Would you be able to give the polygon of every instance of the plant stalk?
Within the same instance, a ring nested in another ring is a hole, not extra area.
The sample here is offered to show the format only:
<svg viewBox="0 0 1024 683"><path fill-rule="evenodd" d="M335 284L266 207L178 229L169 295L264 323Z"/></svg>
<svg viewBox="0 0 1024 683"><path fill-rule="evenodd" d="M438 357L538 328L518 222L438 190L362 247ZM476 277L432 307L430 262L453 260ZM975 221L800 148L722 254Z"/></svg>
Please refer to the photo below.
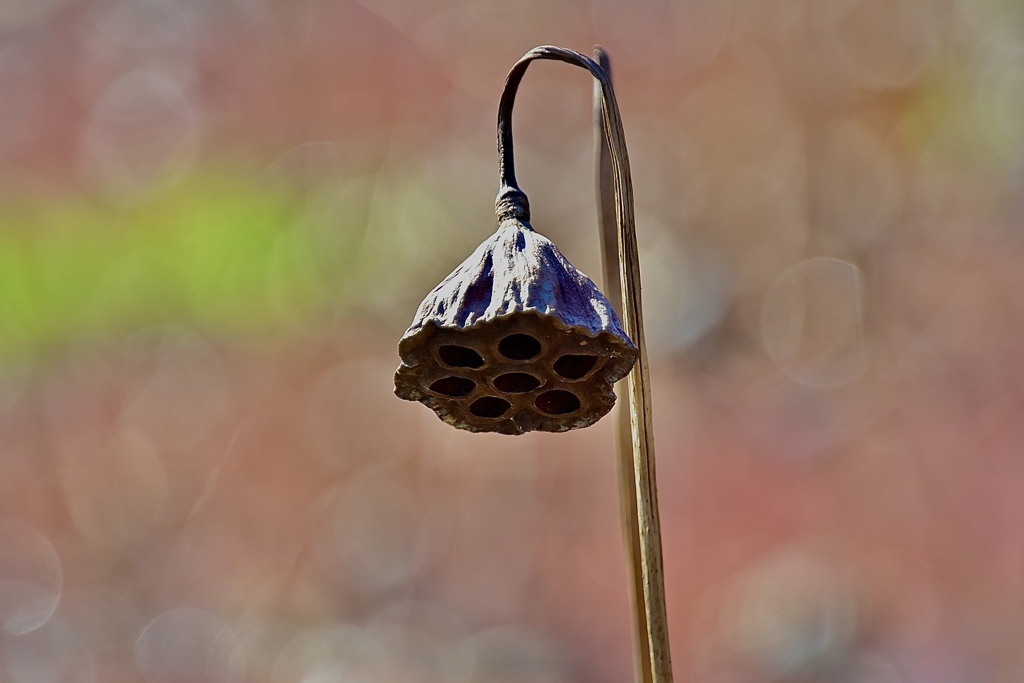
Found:
<svg viewBox="0 0 1024 683"><path fill-rule="evenodd" d="M631 413L620 404L615 407L616 421L618 477L624 538L629 563L630 599L633 612L635 680L644 683L653 681L647 611L645 605L641 546L637 499L637 491L632 444ZM622 310L621 284L613 168L605 121L602 109L600 85L595 81L594 91L595 170L598 201L598 216L605 294L618 312ZM594 53L594 59L611 77L610 62L606 53L598 47ZM622 396L628 389L625 381L619 383L617 393Z"/></svg>
<svg viewBox="0 0 1024 683"><path fill-rule="evenodd" d="M606 283L613 304L620 311L624 328L639 350L639 358L626 379L629 414L619 409L619 442L622 503L634 599L634 616L637 681L644 683L669 683L673 682L668 635L660 528L657 499L649 369L643 330L639 257L636 238L632 184L622 123L608 68L580 53L553 46L541 46L530 51L511 68L499 102L498 121L498 145L500 185L498 200L499 214L529 217L529 206L515 179L512 132L512 112L515 96L529 63L538 59L563 61L589 71L598 83L595 92L599 112L595 122L601 144L598 148L599 193L602 225L602 249ZM595 56L607 64L607 57L599 48ZM614 228L609 229L610 216L614 214Z"/></svg>

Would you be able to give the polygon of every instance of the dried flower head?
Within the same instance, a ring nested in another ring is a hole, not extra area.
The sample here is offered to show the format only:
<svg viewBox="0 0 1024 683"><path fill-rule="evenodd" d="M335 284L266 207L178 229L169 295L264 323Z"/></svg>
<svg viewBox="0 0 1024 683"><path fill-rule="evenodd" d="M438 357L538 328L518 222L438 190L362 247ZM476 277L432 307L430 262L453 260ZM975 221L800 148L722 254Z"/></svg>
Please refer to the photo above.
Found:
<svg viewBox="0 0 1024 683"><path fill-rule="evenodd" d="M637 358L637 348L626 335L612 306L591 279L571 265L553 243L529 226L525 195L506 192L498 200L499 229L427 296L398 347L402 362L395 376L396 394L402 398L422 402L436 412L442 420L461 429L519 434L534 430L558 432L589 426L610 411L615 401L613 384L627 374Z"/></svg>
<svg viewBox="0 0 1024 683"><path fill-rule="evenodd" d="M518 434L534 430L558 432L589 426L609 412L615 402L614 383L628 374L640 354L637 346L628 338L614 309L592 280L571 265L550 241L532 229L528 201L515 179L511 120L514 98L528 63L537 58L564 60L590 70L599 80L610 110L617 116L606 70L579 53L548 46L528 52L508 74L498 108L498 157L500 190L496 204L498 230L426 297L398 347L402 362L395 376L396 395L426 404L444 421L460 429ZM626 195L630 195L627 171L619 183ZM619 132L620 126L608 128L608 134Z"/></svg>

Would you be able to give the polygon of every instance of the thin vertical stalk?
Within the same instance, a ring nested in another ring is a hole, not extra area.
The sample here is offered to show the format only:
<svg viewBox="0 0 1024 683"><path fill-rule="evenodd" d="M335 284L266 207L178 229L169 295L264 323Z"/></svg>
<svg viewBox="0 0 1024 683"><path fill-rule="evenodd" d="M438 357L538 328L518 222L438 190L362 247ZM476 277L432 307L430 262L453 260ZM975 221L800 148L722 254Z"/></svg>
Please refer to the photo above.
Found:
<svg viewBox="0 0 1024 683"><path fill-rule="evenodd" d="M542 46L529 51L510 71L499 103L498 122L498 142L500 189L497 202L499 215L529 216L528 204L515 179L512 134L512 110L516 93L529 63L537 59L563 61L588 70L598 82L601 108L601 130L607 142L612 176L621 300L621 314L625 330L639 349L639 358L627 378L632 476L636 494L636 526L640 560L640 582L642 586L643 616L636 610L645 630L650 679L640 678L645 683L671 683L672 679L656 486L650 381L643 326L639 259L636 239L632 184L621 118L608 72L594 61L578 52L551 46ZM638 669L641 676L647 675L648 668L641 665ZM626 532L632 560L633 544ZM644 642L641 633L636 642Z"/></svg>
<svg viewBox="0 0 1024 683"><path fill-rule="evenodd" d="M618 444L617 456L621 514L629 568L631 607L633 611L635 680L644 683L653 682L647 612L645 607L642 558L632 443L630 411L620 404L615 409L617 423L616 432ZM595 167L598 202L598 218L605 294L618 312L622 310L620 267L616 215L616 197L614 191L614 173L603 111L600 84L594 81L594 98ZM606 72L611 80L610 62L606 53L598 47L594 53L594 59ZM621 396L627 389L625 381L619 383L618 392Z"/></svg>

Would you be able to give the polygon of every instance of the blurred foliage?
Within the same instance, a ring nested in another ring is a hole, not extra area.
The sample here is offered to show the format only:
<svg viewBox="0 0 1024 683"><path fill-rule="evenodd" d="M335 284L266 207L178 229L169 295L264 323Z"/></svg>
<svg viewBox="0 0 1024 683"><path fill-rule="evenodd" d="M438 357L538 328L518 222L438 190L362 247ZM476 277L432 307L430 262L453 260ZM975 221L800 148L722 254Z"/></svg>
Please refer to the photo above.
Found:
<svg viewBox="0 0 1024 683"><path fill-rule="evenodd" d="M306 236L288 229L288 199L244 177L200 173L152 201L129 207L113 205L85 196L61 197L42 204L8 203L0 207L0 222L8 228L0 232L0 291L4 292L3 324L22 330L29 341L47 346L72 339L94 338L169 320L189 321L216 331L232 333L265 324L276 316L275 298L287 297L299 307L316 303L318 290L311 286L310 247Z"/></svg>
<svg viewBox="0 0 1024 683"><path fill-rule="evenodd" d="M198 171L156 198L133 205L112 204L86 195L69 195L44 202L8 200L0 205L0 293L0 359L18 351L26 343L43 349L115 336L150 325L173 322L193 326L225 339L281 331L333 321L332 310L351 305L366 309L393 303L395 297L409 297L406 283L420 273L422 282L436 275L437 251L416 237L416 231L442 232L440 204L420 185L362 177L331 179L312 191L240 172Z"/></svg>
<svg viewBox="0 0 1024 683"><path fill-rule="evenodd" d="M941 67L933 71L923 84L921 95L908 110L903 128L916 151L937 151L944 157L954 162L979 164L1001 169L1017 163L1024 141L1024 131L1019 123L1019 110L1005 101L1006 89L996 89L998 85L1016 86L1014 94L1024 105L1024 80L1019 72L1003 74L996 70L986 75L986 81L979 83L977 69L968 68L961 59L950 59ZM1019 83L1000 83L1011 78L1022 79ZM936 150L928 150L928 146L936 146Z"/></svg>

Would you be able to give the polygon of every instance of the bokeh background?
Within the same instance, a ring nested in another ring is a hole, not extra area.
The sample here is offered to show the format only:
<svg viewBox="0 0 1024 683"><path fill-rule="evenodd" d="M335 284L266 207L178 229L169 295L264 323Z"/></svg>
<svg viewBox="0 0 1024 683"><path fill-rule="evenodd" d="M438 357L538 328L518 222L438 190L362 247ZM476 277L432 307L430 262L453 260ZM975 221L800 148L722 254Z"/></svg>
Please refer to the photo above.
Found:
<svg viewBox="0 0 1024 683"><path fill-rule="evenodd" d="M0 682L249 682L612 683L632 676L629 605L618 506L612 418L577 433L508 437L460 433L391 394L397 342L421 298L494 228L494 113L505 73L528 48L545 43L610 50L633 165L651 358L669 613L676 680L708 682L970 683L1024 681L1024 5L1018 0L221 0L0 0ZM518 175L533 204L534 224L587 273L600 274L592 168L591 81L581 70L540 62L526 76L516 113Z"/></svg>

